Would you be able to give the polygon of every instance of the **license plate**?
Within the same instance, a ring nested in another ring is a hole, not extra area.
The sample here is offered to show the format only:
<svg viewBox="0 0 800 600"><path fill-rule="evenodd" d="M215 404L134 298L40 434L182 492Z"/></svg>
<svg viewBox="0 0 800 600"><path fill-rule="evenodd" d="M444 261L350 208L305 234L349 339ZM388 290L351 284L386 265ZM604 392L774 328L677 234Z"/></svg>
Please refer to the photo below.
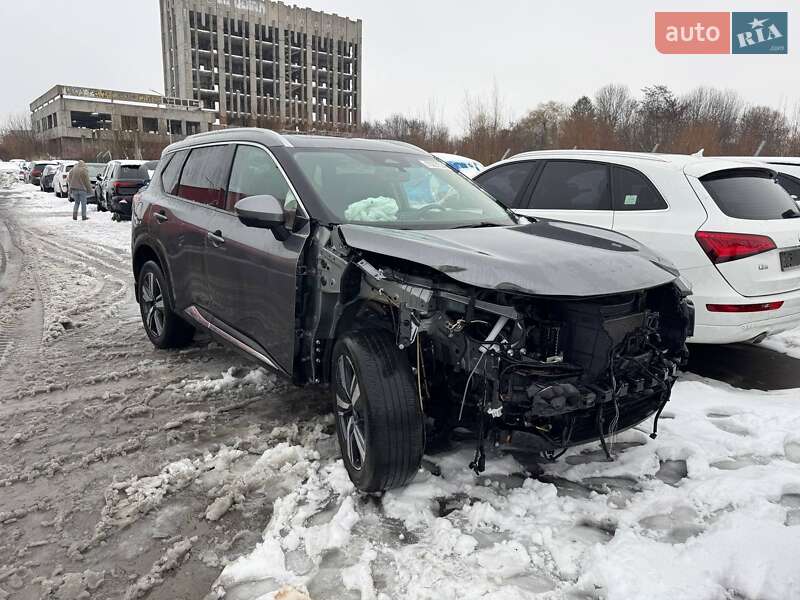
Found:
<svg viewBox="0 0 800 600"><path fill-rule="evenodd" d="M800 248L784 251L780 253L781 270L784 271L800 268Z"/></svg>

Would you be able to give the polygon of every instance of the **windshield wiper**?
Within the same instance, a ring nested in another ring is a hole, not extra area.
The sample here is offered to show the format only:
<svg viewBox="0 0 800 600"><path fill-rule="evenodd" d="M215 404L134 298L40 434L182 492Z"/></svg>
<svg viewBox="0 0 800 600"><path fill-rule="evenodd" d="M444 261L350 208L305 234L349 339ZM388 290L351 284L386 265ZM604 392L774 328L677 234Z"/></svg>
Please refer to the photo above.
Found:
<svg viewBox="0 0 800 600"><path fill-rule="evenodd" d="M457 226L452 228L453 229L473 228L494 227L501 227L505 225L498 223L494 222L480 221L482 222Z"/></svg>
<svg viewBox="0 0 800 600"><path fill-rule="evenodd" d="M800 213L792 209L789 209L784 212L783 212L781 216L785 219L794 218L800 218Z"/></svg>

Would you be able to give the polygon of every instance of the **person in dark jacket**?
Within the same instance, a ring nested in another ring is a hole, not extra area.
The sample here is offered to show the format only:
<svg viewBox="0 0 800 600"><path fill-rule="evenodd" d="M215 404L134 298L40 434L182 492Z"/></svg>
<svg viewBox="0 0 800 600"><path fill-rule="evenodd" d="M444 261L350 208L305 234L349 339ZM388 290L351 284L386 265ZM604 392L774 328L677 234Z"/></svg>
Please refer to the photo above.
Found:
<svg viewBox="0 0 800 600"><path fill-rule="evenodd" d="M87 220L86 207L88 195L91 193L92 189L87 167L84 161L79 161L70 172L68 178L69 193L74 202L73 209L73 220L77 220L78 209L80 203L82 214L82 220Z"/></svg>

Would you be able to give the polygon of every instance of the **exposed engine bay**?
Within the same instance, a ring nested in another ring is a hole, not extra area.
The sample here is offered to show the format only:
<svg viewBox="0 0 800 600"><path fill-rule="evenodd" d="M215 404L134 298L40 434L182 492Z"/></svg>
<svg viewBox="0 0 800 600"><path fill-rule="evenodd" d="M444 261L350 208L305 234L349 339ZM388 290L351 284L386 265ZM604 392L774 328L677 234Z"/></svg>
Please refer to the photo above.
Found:
<svg viewBox="0 0 800 600"><path fill-rule="evenodd" d="M694 315L688 292L677 279L654 287L622 293L585 297L538 296L514 290L488 289L466 285L433 268L396 257L351 248L336 229L323 231L307 263L319 286L304 286L297 313L304 316L305 346L296 373L304 373L307 381L326 383L331 378L326 369L326 353L338 334L350 328L388 328L395 334L397 346L407 352L423 412L432 423L432 435L446 435L458 426L475 433L476 451L472 467L477 473L484 469L484 446L490 438L504 443L520 437L550 458L572 446L599 439L608 456L607 438L656 414L655 428L679 371L688 356L684 340L692 334Z"/></svg>

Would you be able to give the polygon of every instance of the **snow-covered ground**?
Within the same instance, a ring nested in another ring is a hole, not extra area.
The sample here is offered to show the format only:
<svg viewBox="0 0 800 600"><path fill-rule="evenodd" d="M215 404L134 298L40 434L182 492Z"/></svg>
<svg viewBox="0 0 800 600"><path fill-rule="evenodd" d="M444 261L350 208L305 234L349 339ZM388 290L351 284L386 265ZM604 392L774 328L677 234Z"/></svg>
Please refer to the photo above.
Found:
<svg viewBox="0 0 800 600"><path fill-rule="evenodd" d="M5 288L0 271L0 326L31 339L11 341L26 360L4 364L0 329L0 486L0 598L80 598L223 598L227 600L350 599L606 599L800 599L800 389L767 392L743 390L690 374L683 375L660 421L658 439L650 440L650 421L617 437L610 463L595 443L572 450L553 464L492 450L485 474L477 478L467 467L474 448L466 442L428 458L431 464L407 487L378 497L356 494L340 461L327 398L311 391L296 390L206 339L179 353L154 352L141 332L129 282L129 225L92 211L88 222L72 222L69 202L22 185L0 195L0 220L8 219L23 258L8 251L8 276L25 283L16 294ZM800 354L800 330L764 341L774 351Z"/></svg>
<svg viewBox="0 0 800 600"><path fill-rule="evenodd" d="M468 599L561 597L627 599L800 598L800 571L796 557L800 544L800 390L766 393L737 390L713 381L687 377L678 384L656 441L649 440L644 427L619 436L615 462L607 462L597 446L581 447L555 463L544 465L544 474L528 479L525 466L510 457L494 456L482 477L476 478L466 466L472 453L468 447L431 458L441 467L441 477L424 472L407 488L389 493L379 500L362 498L353 491L341 463L320 461L304 447L281 445L266 451L260 459L297 478L298 488L278 499L262 543L250 554L226 566L215 585L229 599L264 598L284 584L308 589L312 598L348 597L340 589L355 590L360 598Z"/></svg>

